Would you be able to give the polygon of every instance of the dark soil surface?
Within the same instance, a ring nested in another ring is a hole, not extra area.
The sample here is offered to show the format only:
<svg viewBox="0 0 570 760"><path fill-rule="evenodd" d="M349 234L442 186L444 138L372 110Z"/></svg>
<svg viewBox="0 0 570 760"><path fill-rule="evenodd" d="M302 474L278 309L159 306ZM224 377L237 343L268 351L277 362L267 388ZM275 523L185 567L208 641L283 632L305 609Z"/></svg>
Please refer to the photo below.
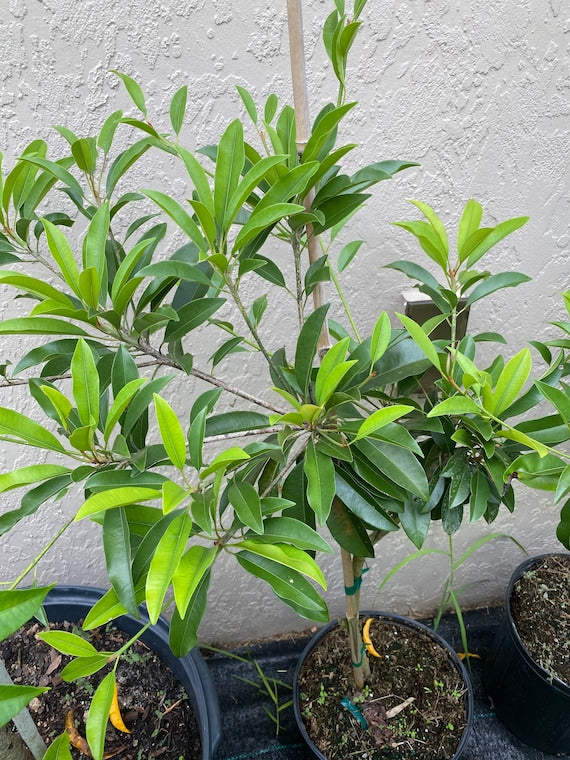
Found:
<svg viewBox="0 0 570 760"><path fill-rule="evenodd" d="M532 569L526 572L515 584L511 598L511 611L516 628L522 641L534 660L552 676L570 685L570 555L554 555L543 559Z"/></svg>
<svg viewBox="0 0 570 760"><path fill-rule="evenodd" d="M118 700L122 717L131 734L120 732L109 723L105 743L105 758L120 760L181 760L197 760L201 757L199 733L190 703L185 692L167 666L141 642L137 641L121 660L117 669ZM38 686L47 686L51 689L32 701L28 707L44 740L48 744L66 729L66 721L72 736L72 743L80 744L80 739L85 736L85 720L93 691L111 668L106 668L93 675L71 683L63 682L59 674L70 658L59 653L34 635L44 629L42 625L30 623L1 643L3 659L14 682ZM90 641L98 650L115 651L130 637L109 626L90 632ZM85 636L74 623L49 624L51 629L66 630ZM90 756L72 747L72 758L80 760Z"/></svg>
<svg viewBox="0 0 570 760"><path fill-rule="evenodd" d="M391 622L374 619L370 628L371 641L381 658L370 657L371 675L363 693L355 693L346 634L336 627L315 646L304 664L300 679L301 708L306 728L313 742L329 760L357 757L372 760L402 760L410 758L426 760L448 760L453 757L467 724L467 704L464 680L445 651L428 634ZM340 706L340 701L347 696L361 712L368 725L366 731L350 711ZM402 709L394 715L399 705Z"/></svg>

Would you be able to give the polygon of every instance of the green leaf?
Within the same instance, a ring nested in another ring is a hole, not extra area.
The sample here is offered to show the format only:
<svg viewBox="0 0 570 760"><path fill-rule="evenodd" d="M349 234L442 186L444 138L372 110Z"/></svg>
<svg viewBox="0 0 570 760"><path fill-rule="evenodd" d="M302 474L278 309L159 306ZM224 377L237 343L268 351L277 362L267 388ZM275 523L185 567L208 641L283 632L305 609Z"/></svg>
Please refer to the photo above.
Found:
<svg viewBox="0 0 570 760"><path fill-rule="evenodd" d="M189 548L182 557L172 577L172 582L177 610L181 618L184 618L193 597L204 577L209 571L218 554L218 549L195 545Z"/></svg>
<svg viewBox="0 0 570 760"><path fill-rule="evenodd" d="M263 523L263 531L262 535L256 536L257 540L269 543L290 543L302 550L330 552L332 551L327 542L312 528L300 520L285 516L267 518Z"/></svg>
<svg viewBox="0 0 570 760"><path fill-rule="evenodd" d="M73 396L80 419L84 426L90 426L93 422L96 426L99 419L99 407L100 397L99 376L93 354L87 343L80 337L71 361L71 369Z"/></svg>
<svg viewBox="0 0 570 760"><path fill-rule="evenodd" d="M116 395L112 405L108 412L104 432L105 443L107 443L114 428L121 416L137 392L147 381L145 378L137 378L132 380L122 387Z"/></svg>
<svg viewBox="0 0 570 760"><path fill-rule="evenodd" d="M236 252L242 248L250 241L259 234L268 230L282 219L304 212L304 207L296 203L276 203L269 206L263 207L258 210L257 207L243 226L233 244L233 252Z"/></svg>
<svg viewBox="0 0 570 760"><path fill-rule="evenodd" d="M166 593L183 554L192 528L192 522L185 512L175 517L166 529L157 546L151 560L146 581L145 598L151 622L156 623L162 611L162 607Z"/></svg>
<svg viewBox="0 0 570 760"><path fill-rule="evenodd" d="M52 742L42 760L73 760L71 755L69 734L65 731Z"/></svg>
<svg viewBox="0 0 570 760"><path fill-rule="evenodd" d="M174 609L170 625L169 637L170 647L174 655L178 657L185 657L188 653L197 643L197 633L200 622L206 609L208 589L210 581L210 572L206 572L202 577L190 601L183 618L179 615L178 610Z"/></svg>
<svg viewBox="0 0 570 760"><path fill-rule="evenodd" d="M514 287L533 279L519 272L503 272L495 275L492 275L479 284L471 293L467 299L466 306L470 306L475 302L502 288Z"/></svg>
<svg viewBox="0 0 570 760"><path fill-rule="evenodd" d="M52 300L68 308L74 308L73 303L67 295L48 283L37 279L22 273L17 273L9 271L0 271L0 282L4 284L9 285L32 295L37 296L42 300Z"/></svg>
<svg viewBox="0 0 570 760"><path fill-rule="evenodd" d="M317 349L319 339L329 306L327 303L314 310L305 321L300 331L297 343L295 358L295 375L303 396L307 394L314 359Z"/></svg>
<svg viewBox="0 0 570 760"><path fill-rule="evenodd" d="M563 505L560 515L560 522L557 528L556 534L558 539L566 549L570 549L570 500Z"/></svg>
<svg viewBox="0 0 570 760"><path fill-rule="evenodd" d="M71 151L78 168L91 176L95 172L98 153L95 138L91 137L76 139L71 145Z"/></svg>
<svg viewBox="0 0 570 760"><path fill-rule="evenodd" d="M63 452L64 448L56 437L46 429L31 419L11 409L0 407L0 437L5 437L9 440L14 440L28 444L28 445L58 452Z"/></svg>
<svg viewBox="0 0 570 760"><path fill-rule="evenodd" d="M174 132L178 136L182 128L186 109L187 99L187 86L182 86L173 96L170 106L170 119Z"/></svg>
<svg viewBox="0 0 570 760"><path fill-rule="evenodd" d="M47 594L54 585L27 589L0 590L0 642L10 636L35 615L41 606Z"/></svg>
<svg viewBox="0 0 570 760"><path fill-rule="evenodd" d="M350 103L331 109L315 121L311 134L303 152L303 164L313 160L319 160L323 157L320 155L321 151L325 146L330 136L336 129L339 123L346 114L355 107L356 103Z"/></svg>
<svg viewBox="0 0 570 760"><path fill-rule="evenodd" d="M204 297L191 302L181 307L178 311L179 321L171 321L168 325L165 332L165 340L168 342L174 342L181 339L187 334L205 322L225 303L225 299Z"/></svg>
<svg viewBox="0 0 570 760"><path fill-rule="evenodd" d="M320 525L324 524L328 518L335 493L335 474L334 465L330 457L321 453L311 440L305 453L304 464L304 470L307 480L307 501L314 512Z"/></svg>
<svg viewBox="0 0 570 760"><path fill-rule="evenodd" d="M400 516L401 525L406 534L418 549L421 549L428 532L431 521L431 516L429 512L424 513L422 510L423 503L418 500L411 498L406 501L404 511Z"/></svg>
<svg viewBox="0 0 570 760"><path fill-rule="evenodd" d="M20 713L32 699L49 690L48 688L38 688L29 686L11 685L0 685L0 727L5 726L9 721Z"/></svg>
<svg viewBox="0 0 570 760"><path fill-rule="evenodd" d="M58 465L42 464L26 466L6 473L0 474L0 493L4 493L10 490L35 483L45 481L70 472L69 469Z"/></svg>
<svg viewBox="0 0 570 760"><path fill-rule="evenodd" d="M235 511L238 518L243 524L250 528L255 532L259 534L263 533L263 527L261 507L259 495L252 485L244 481L236 481L228 488L228 498Z"/></svg>
<svg viewBox="0 0 570 760"><path fill-rule="evenodd" d="M186 438L181 425L175 413L168 403L157 394L154 394L154 402L160 434L167 454L174 465L178 470L183 471L186 463Z"/></svg>
<svg viewBox="0 0 570 760"><path fill-rule="evenodd" d="M21 318L6 319L0 322L0 335L15 334L34 334L45 335L52 334L69 335L86 336L85 331L72 322L46 317L19 317Z"/></svg>
<svg viewBox="0 0 570 760"><path fill-rule="evenodd" d="M123 111L117 110L109 115L104 122L99 134L98 140L98 144L105 154L108 154L113 142L114 135L123 115Z"/></svg>
<svg viewBox="0 0 570 760"><path fill-rule="evenodd" d="M374 557L374 549L367 532L360 519L350 512L338 497L333 500L332 508L327 522L327 526L336 542L345 550L358 557Z"/></svg>
<svg viewBox="0 0 570 760"><path fill-rule="evenodd" d="M404 489L415 495L423 501L427 501L429 494L428 485L424 469L412 452L399 446L381 440L372 440L368 438L359 440L355 444L356 448L385 476Z"/></svg>
<svg viewBox="0 0 570 760"><path fill-rule="evenodd" d="M470 491L470 522L474 522L481 518L486 513L491 492L489 480L481 470L477 469L471 476Z"/></svg>
<svg viewBox="0 0 570 760"><path fill-rule="evenodd" d="M328 619L328 613L325 602L309 582L300 573L269 558L245 550L237 553L236 558L238 562L246 571L268 583L279 598L294 609L300 616L325 623Z"/></svg>
<svg viewBox="0 0 570 760"><path fill-rule="evenodd" d="M256 107L253 99L250 93L243 87L237 85L236 87L248 114L250 118L254 125L257 124L258 118Z"/></svg>
<svg viewBox="0 0 570 760"><path fill-rule="evenodd" d="M180 228L197 247L202 251L207 251L208 247L201 233L199 228L188 212L175 200L166 194L156 190L143 190L142 192L161 208Z"/></svg>
<svg viewBox="0 0 570 760"><path fill-rule="evenodd" d="M110 211L109 202L105 201L97 210L92 218L83 243L83 267L86 269L92 267L97 272L99 281L106 288L106 273L107 269L106 264L105 250L110 223Z"/></svg>
<svg viewBox="0 0 570 760"><path fill-rule="evenodd" d="M233 544L236 548L247 551L270 560L301 573L316 582L324 589L326 589L326 582L322 572L312 557L302 550L287 544L266 544L256 539L246 539Z"/></svg>
<svg viewBox="0 0 570 760"><path fill-rule="evenodd" d="M471 198L465 205L458 227L457 250L460 264L463 262L470 252L465 246L466 242L479 228L481 222L483 210L481 204Z"/></svg>
<svg viewBox="0 0 570 760"><path fill-rule="evenodd" d="M467 267L471 268L489 249L493 247L501 240L524 225L529 219L529 217L518 217L500 223L490 231L488 235L483 238L469 254L467 261Z"/></svg>
<svg viewBox="0 0 570 760"><path fill-rule="evenodd" d="M371 435L378 430L390 423L398 419L414 409L414 407L407 405L398 404L386 407L377 410L364 420L360 426L354 440L358 440Z"/></svg>
<svg viewBox="0 0 570 760"><path fill-rule="evenodd" d="M85 501L78 511L75 517L75 521L83 519L94 514L118 507L154 500L162 497L162 491L144 487L128 486L102 491L91 496Z"/></svg>
<svg viewBox="0 0 570 760"><path fill-rule="evenodd" d="M149 149L152 141L148 138L143 138L130 146L117 157L113 162L108 173L106 183L106 196L110 198L118 182L121 178L138 159Z"/></svg>
<svg viewBox="0 0 570 760"><path fill-rule="evenodd" d="M444 400L436 405L428 412L427 416L432 417L452 415L475 414L480 414L481 410L474 400L467 396L454 396Z"/></svg>
<svg viewBox="0 0 570 760"><path fill-rule="evenodd" d="M253 430L266 427L270 424L268 416L258 412L242 411L236 411L232 412L227 412L209 417L206 423L206 435L211 436L224 435L231 433Z"/></svg>
<svg viewBox="0 0 570 760"><path fill-rule="evenodd" d="M95 656L99 654L93 645L84 638L76 634L70 632L53 630L54 631L44 631L37 634L38 637L60 652L64 654L72 656L87 657Z"/></svg>
<svg viewBox="0 0 570 760"><path fill-rule="evenodd" d="M195 469L200 470L203 465L202 451L206 425L207 407L203 407L193 418L189 428L188 439L190 461Z"/></svg>
<svg viewBox="0 0 570 760"><path fill-rule="evenodd" d="M150 277L173 278L184 281L195 282L210 287L211 283L211 278L201 269L196 265L187 262L170 259L171 260L155 262L140 269L136 274L141 277Z"/></svg>
<svg viewBox="0 0 570 760"><path fill-rule="evenodd" d="M378 495L377 491L371 489L367 491L364 487L366 484L355 478L351 478L347 472L336 470L335 475L336 495L343 505L353 516L372 528L384 531L394 531L398 529L398 524L379 506Z"/></svg>
<svg viewBox="0 0 570 760"><path fill-rule="evenodd" d="M121 79L128 93L136 107L140 110L145 117L147 116L146 104L144 94L139 84L134 79L119 71L115 70L110 70Z"/></svg>
<svg viewBox="0 0 570 760"><path fill-rule="evenodd" d="M113 670L106 675L97 688L93 696L86 721L86 738L93 756L93 760L103 760L106 730L108 720L115 690L115 671Z"/></svg>
<svg viewBox="0 0 570 760"><path fill-rule="evenodd" d="M125 508L116 508L105 512L103 523L103 545L108 576L120 602L131 615L138 618L138 605L136 600L133 580L131 572L131 536Z"/></svg>
<svg viewBox="0 0 570 760"><path fill-rule="evenodd" d="M243 132L243 126L237 118L228 125L220 140L217 153L214 183L214 197L215 219L218 227L224 237L227 233L228 220L234 218L239 209L230 207L230 201L239 183L245 160Z"/></svg>
<svg viewBox="0 0 570 760"><path fill-rule="evenodd" d="M497 416L514 402L529 376L532 364L532 359L529 349L523 349L511 359L503 369L500 375L493 393L493 404L494 408L491 411Z"/></svg>
<svg viewBox="0 0 570 760"><path fill-rule="evenodd" d="M404 315L397 313L396 315L402 323L414 341L433 365L440 371L441 367L438 353L433 343L418 324L410 318Z"/></svg>
<svg viewBox="0 0 570 760"><path fill-rule="evenodd" d="M66 282L76 295L80 296L79 279L79 270L71 248L67 239L61 230L55 225L46 219L41 219L45 231L46 237L51 254Z"/></svg>
<svg viewBox="0 0 570 760"><path fill-rule="evenodd" d="M433 209L428 205L422 202L414 200L409 201L418 208L424 215L435 232L439 241L438 249L443 253L440 263L444 266L446 266L448 259L449 248L447 234L445 227Z"/></svg>
<svg viewBox="0 0 570 760"><path fill-rule="evenodd" d="M553 404L566 424L570 424L570 394L559 389L551 386L539 380L535 380L535 385L538 389L543 397L544 397Z"/></svg>
<svg viewBox="0 0 570 760"><path fill-rule="evenodd" d="M109 653L104 653L93 656L78 657L66 665L61 672L60 675L63 681L71 682L80 678L84 678L93 674L105 667L108 663L109 657Z"/></svg>

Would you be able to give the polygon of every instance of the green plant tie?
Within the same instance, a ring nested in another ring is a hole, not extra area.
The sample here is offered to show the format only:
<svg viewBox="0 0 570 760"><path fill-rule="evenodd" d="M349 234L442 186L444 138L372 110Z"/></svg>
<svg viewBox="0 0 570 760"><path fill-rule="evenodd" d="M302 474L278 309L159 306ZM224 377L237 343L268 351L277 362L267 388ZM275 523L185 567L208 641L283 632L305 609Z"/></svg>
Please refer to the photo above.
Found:
<svg viewBox="0 0 570 760"><path fill-rule="evenodd" d="M354 595L359 591L362 584L362 577L364 573L368 572L369 568L365 567L362 571L361 575L356 578L354 582L353 586L349 587L345 586L344 591L346 596L350 596Z"/></svg>
<svg viewBox="0 0 570 760"><path fill-rule="evenodd" d="M361 649L361 657L360 661L356 663L352 661L352 665L355 669L361 666L363 662L366 649L366 648L363 642Z"/></svg>

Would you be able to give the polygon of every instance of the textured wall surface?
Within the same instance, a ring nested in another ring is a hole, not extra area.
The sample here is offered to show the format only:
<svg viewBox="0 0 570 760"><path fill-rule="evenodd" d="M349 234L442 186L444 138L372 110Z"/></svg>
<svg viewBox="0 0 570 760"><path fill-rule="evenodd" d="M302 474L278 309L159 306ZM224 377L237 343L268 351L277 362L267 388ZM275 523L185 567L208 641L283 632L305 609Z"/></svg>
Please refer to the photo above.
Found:
<svg viewBox="0 0 570 760"><path fill-rule="evenodd" d="M360 267L348 271L348 297L358 319L370 328L381 307L391 314L402 308L401 291L410 285L398 273L382 269L382 265L410 254L408 237L389 222L413 216L404 198L424 199L454 224L467 198L474 197L484 204L490 223L512 216L530 214L531 222L498 247L493 270L518 269L534 277L532 282L496 296L492 306L472 310L473 327L498 330L511 337L513 353L530 339L549 335L548 321L562 317L560 292L570 287L569 251L570 61L570 15L562 0L461 0L370 0L364 30L351 60L348 97L361 103L350 115L344 139L360 144L350 160L356 165L393 157L418 161L422 166L380 186L352 226L352 234L365 240ZM273 90L283 103L291 100L285 3L268 0L46 0L3 0L0 18L0 146L8 167L29 140L39 136L52 140L54 157L64 152L65 144L50 126L60 123L85 136L97 130L112 109L130 110L129 101L111 68L133 75L145 88L153 123L166 125L170 98L181 85L189 84L189 110L182 140L191 150L216 139L229 121L243 111L235 85L247 86L259 103ZM219 568L203 630L204 639L242 640L307 626L232 563ZM404 612L431 611L446 576L446 558L437 556L410 565L379 594L375 591L385 572L412 550L403 536L385 539L367 577L363 604ZM504 539L483 547L461 571L465 604L480 604L497 598L512 567L521 559L520 550ZM557 547L554 532L558 516L550 498L520 489L516 515L502 514L492 529L514 535L532 552ZM97 531L82 523L44 562L61 581L103 583L106 576L99 560ZM332 7L332 0L304 0L308 76L313 117L337 92L320 43L320 25ZM0 554L2 580L23 568L31 550L53 534L71 511L73 495L26 521ZM185 184L160 162L141 169L140 186L161 185L184 198ZM332 614L341 612L341 581L335 557L325 562ZM490 529L477 524L462 532L455 550L461 551ZM7 444L0 448L1 470L27 464ZM446 540L435 530L428 545L446 547ZM255 382L250 365L236 381ZM9 359L14 346L5 341L0 360ZM0 314L6 316L7 303L0 294ZM173 399L187 393L179 386L172 389ZM4 497L3 507L17 503Z"/></svg>

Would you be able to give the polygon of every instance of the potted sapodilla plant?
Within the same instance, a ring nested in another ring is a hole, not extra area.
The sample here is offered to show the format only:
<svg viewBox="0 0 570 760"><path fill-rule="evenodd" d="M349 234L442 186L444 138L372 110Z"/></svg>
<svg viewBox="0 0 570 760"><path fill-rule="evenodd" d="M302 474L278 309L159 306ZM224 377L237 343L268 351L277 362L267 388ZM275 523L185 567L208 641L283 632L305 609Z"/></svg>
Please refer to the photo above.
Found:
<svg viewBox="0 0 570 760"><path fill-rule="evenodd" d="M387 313L376 315L371 335L363 336L347 309L332 322L322 284L330 280L342 295L340 276L356 255L362 241L349 242L337 253L338 233L368 197L368 189L413 164L401 160L373 163L348 176L340 164L353 145L336 145L339 125L356 104L345 102L345 63L366 2L358 1L349 22L339 2L325 23L324 42L340 84L338 102L324 107L309 130L296 109L269 96L260 112L249 92L239 89L248 118L261 135L259 148L250 143L238 118L228 125L217 144L192 154L181 142L188 90L180 88L171 101L169 130L152 122L143 91L134 79L119 73L138 115L110 114L96 136L83 137L59 127L70 148L63 157L53 156L44 140L33 140L4 178L0 217L0 282L7 292L30 299L30 313L0 322L0 334L26 336L26 349L10 358L2 391L9 393L24 372L27 391L45 418L39 423L16 398L0 406L0 436L26 451L37 451L40 461L0 475L0 491L24 493L19 506L1 515L3 533L40 509L48 519L51 501L70 492L68 522L54 528L59 536L87 518L100 524L110 587L86 614L84 632L127 613L136 618L144 601L151 625L170 609L169 643L173 655L184 656L194 647L207 600L210 577L221 554L231 554L245 571L262 580L301 616L324 623L329 618L326 604L314 585L326 586L313 554L330 549L316 529L325 523L341 551L348 605L346 660L354 664L355 694L362 694L367 670L357 604L364 565L380 537L401 528L420 547L432 520L439 518L450 533L459 527L467 503L473 518L493 519L501 503L514 506L507 470L514 458L527 450L547 453L538 436L506 421L511 413L529 410L538 399L523 389L531 367L527 349L506 363L499 355L486 371L474 365L477 336L458 341L454 329L462 295L471 303L527 279L513 272L494 275L472 268L493 245L525 223L523 217L481 229L481 205L470 200L460 219L458 252L463 278L451 261L443 225L428 205L417 203L427 221L404 223L444 273L443 285L415 263L392 265L418 280L442 311L436 321L451 324L450 339L430 340L431 324L420 326L402 315L402 328L392 329ZM4 635L36 613L52 584L39 573L40 589L24 590L44 554L43 550L0 594L0 629ZM86 723L72 728L87 735L94 759L103 758L108 713L121 702L112 668L95 693ZM152 159L155 155L170 157L190 187L184 199L153 185ZM243 364L244 352L266 372L257 394L230 381L232 361ZM40 637L75 657L67 675L90 669L78 633L63 639L46 630ZM0 686L0 716L5 723L37 692L18 685ZM187 411L165 396L174 377L194 388L196 378L212 387L194 396ZM275 334L287 302L298 327L293 341ZM422 375L433 364L442 378L418 401ZM129 171L134 164L148 172L150 188L131 187ZM63 730L47 753L69 756L70 731ZM199 366L194 345L215 344L209 367ZM173 253L166 235L170 224L184 237ZM273 244L282 244L290 257L282 266ZM556 366L544 373L545 385L558 381ZM457 703L464 702L463 687L455 688ZM255 282L256 298L248 297L250 283Z"/></svg>

